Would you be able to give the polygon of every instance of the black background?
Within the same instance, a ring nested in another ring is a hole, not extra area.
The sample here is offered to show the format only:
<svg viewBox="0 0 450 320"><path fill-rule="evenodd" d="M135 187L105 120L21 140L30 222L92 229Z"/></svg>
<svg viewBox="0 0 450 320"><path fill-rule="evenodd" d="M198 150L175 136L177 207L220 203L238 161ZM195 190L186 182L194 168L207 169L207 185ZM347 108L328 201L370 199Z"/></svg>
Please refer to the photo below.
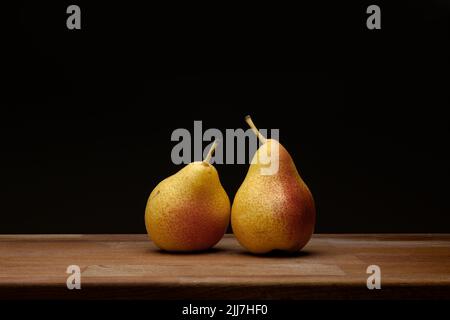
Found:
<svg viewBox="0 0 450 320"><path fill-rule="evenodd" d="M66 28L66 3L51 4L19 2L14 8L4 11L7 24L3 45L5 53L0 118L0 233L145 233L143 218L146 200L150 192L159 181L181 168L171 163L170 152L175 143L170 141L172 131L180 127L193 130L193 120L202 120L204 128L247 128L243 117L249 113L260 128L279 128L281 141L290 152L316 200L318 215L316 232L450 232L449 177L449 75L450 5L445 1L364 2L349 4L302 4L297 7L253 6L199 5L195 7L145 8L125 3L94 4L78 1L82 11L82 30L72 32ZM217 165L222 183L231 199L245 176L248 165ZM382 9L382 30L368 30L365 25L367 5L377 3Z"/></svg>

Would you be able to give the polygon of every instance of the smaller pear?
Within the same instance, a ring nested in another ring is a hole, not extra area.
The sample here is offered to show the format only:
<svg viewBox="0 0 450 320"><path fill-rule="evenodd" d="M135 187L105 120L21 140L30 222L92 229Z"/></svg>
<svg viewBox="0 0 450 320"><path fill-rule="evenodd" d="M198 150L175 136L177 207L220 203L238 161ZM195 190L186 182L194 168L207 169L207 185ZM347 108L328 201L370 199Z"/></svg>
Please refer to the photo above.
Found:
<svg viewBox="0 0 450 320"><path fill-rule="evenodd" d="M145 211L145 223L147 231L151 239L159 248L169 251L199 251L211 248L222 238L228 227L230 216L230 202L227 194L221 185L217 171L210 163L211 156L217 144L215 141L208 154L204 160L191 163L187 165L177 173L160 182L150 194Z"/></svg>
<svg viewBox="0 0 450 320"><path fill-rule="evenodd" d="M263 137L248 115L245 119L257 136L262 144L255 154L253 158L246 177L237 192L232 206L231 221L233 231L240 244L252 253L261 254L276 250L291 252L300 251L307 243L313 234L316 214L314 201L311 193L299 174L293 160L286 149L277 141Z"/></svg>

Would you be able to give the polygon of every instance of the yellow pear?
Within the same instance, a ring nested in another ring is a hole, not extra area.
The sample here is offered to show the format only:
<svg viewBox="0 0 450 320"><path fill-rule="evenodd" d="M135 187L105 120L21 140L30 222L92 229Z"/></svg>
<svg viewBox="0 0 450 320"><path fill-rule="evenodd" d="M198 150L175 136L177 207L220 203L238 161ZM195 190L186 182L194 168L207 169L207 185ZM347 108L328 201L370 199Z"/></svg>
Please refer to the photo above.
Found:
<svg viewBox="0 0 450 320"><path fill-rule="evenodd" d="M288 152L278 141L271 139L265 139L257 129L248 115L245 119L258 137L262 144L253 157L249 170L233 201L231 216L232 229L239 243L252 253L261 254L276 250L291 252L300 251L307 243L313 234L316 214L314 201L311 192L300 176L294 163Z"/></svg>
<svg viewBox="0 0 450 320"><path fill-rule="evenodd" d="M145 213L145 222L148 234L155 244L163 250L172 251L194 251L205 250L214 246L223 236L228 226L230 217L230 201L220 182L217 170L209 162L216 145L215 141L204 161L193 162L187 165L177 173L160 182L151 193L148 200Z"/></svg>

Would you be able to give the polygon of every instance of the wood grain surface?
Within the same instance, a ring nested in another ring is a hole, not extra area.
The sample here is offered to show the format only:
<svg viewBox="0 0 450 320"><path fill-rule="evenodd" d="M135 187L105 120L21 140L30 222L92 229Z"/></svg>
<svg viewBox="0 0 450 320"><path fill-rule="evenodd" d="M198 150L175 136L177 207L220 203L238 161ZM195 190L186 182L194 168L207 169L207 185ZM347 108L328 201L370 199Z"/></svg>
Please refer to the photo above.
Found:
<svg viewBox="0 0 450 320"><path fill-rule="evenodd" d="M240 246L232 235L226 235L216 247L206 252L191 254L172 254L158 250L145 235L0 235L0 299L212 299L450 299L450 234L372 234L334 235L317 234L300 254L288 256L277 254L262 256L251 255ZM81 290L69 290L66 285L67 275L66 270L69 265L78 265L81 269ZM368 276L366 270L369 265L378 265L381 269L381 290L368 290L366 284Z"/></svg>

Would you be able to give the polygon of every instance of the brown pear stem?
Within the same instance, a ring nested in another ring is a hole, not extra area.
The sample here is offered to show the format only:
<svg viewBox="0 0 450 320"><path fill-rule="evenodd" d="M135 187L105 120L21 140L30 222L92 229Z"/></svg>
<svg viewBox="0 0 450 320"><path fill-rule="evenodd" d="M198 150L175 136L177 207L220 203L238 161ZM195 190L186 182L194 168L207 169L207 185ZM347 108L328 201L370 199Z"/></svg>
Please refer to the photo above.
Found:
<svg viewBox="0 0 450 320"><path fill-rule="evenodd" d="M209 151L207 155L203 161L204 163L208 163L209 164L211 158L213 153L216 148L218 143L217 144L217 140L215 140Z"/></svg>
<svg viewBox="0 0 450 320"><path fill-rule="evenodd" d="M253 122L250 116L248 114L245 118L245 120L253 131L257 136L261 143L262 144L264 144L266 142L266 138L261 134Z"/></svg>

